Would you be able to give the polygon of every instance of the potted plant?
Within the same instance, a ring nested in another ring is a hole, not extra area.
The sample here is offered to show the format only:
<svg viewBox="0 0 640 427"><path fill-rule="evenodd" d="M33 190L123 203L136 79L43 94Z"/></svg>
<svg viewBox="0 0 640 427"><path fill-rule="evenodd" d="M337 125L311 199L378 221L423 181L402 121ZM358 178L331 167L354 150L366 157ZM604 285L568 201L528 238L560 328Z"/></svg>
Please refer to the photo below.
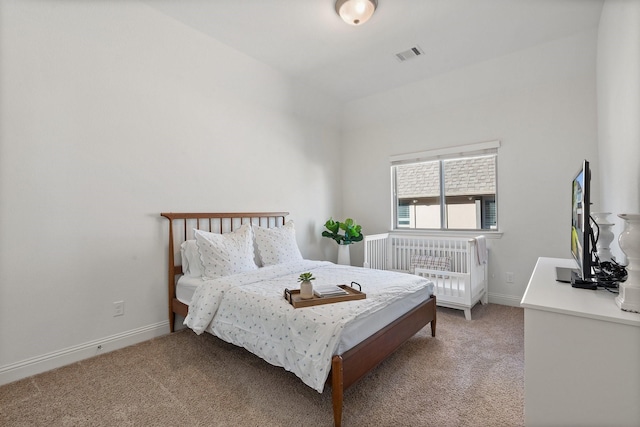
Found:
<svg viewBox="0 0 640 427"><path fill-rule="evenodd" d="M303 299L309 299L313 298L313 287L311 281L316 279L314 278L311 272L301 273L298 279L299 282L301 282L300 289L300 297Z"/></svg>
<svg viewBox="0 0 640 427"><path fill-rule="evenodd" d="M322 236L330 238L336 241L340 245L348 245L363 240L362 227L356 223L352 218L348 218L343 222L335 221L331 218L324 224L327 231L323 231Z"/></svg>
<svg viewBox="0 0 640 427"><path fill-rule="evenodd" d="M349 245L363 240L362 227L355 222L352 218L348 218L343 222L335 221L331 218L324 224L327 230L323 231L322 236L330 238L336 241L339 245L338 258L338 264L350 265Z"/></svg>

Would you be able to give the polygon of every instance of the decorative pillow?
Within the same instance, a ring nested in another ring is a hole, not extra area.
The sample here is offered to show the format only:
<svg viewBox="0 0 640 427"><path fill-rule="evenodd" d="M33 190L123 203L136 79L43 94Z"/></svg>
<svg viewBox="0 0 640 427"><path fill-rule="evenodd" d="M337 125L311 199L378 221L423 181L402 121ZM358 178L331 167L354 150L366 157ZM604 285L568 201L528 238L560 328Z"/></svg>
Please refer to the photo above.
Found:
<svg viewBox="0 0 640 427"><path fill-rule="evenodd" d="M410 261L410 272L413 274L416 268L445 271L450 271L450 265L451 261L449 257L440 257L425 255L412 255Z"/></svg>
<svg viewBox="0 0 640 427"><path fill-rule="evenodd" d="M274 228L265 228L255 225L253 225L258 254L263 266L273 265L288 262L302 260L303 258L297 245L294 225L293 221L287 221L282 227Z"/></svg>
<svg viewBox="0 0 640 427"><path fill-rule="evenodd" d="M192 240L187 240L181 244L181 254L183 275L191 277L199 277L203 276L203 268L195 238Z"/></svg>
<svg viewBox="0 0 640 427"><path fill-rule="evenodd" d="M244 272L257 269L254 259L253 244L250 224L244 224L240 227L232 232L221 234L207 232L200 230L194 230L195 234L195 238L203 269L203 277L211 279Z"/></svg>

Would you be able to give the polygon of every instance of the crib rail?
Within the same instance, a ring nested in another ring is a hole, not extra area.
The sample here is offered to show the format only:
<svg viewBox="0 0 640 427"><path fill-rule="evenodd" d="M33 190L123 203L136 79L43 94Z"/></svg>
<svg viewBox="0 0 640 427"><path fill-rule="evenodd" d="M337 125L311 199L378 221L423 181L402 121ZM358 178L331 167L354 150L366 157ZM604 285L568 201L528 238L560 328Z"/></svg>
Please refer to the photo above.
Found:
<svg viewBox="0 0 640 427"><path fill-rule="evenodd" d="M451 271L468 274L471 270L471 255L475 253L475 239L421 235L396 235L387 233L365 236L364 241L364 267L387 270L396 270L410 272L412 255L425 255L437 257L446 257L450 259Z"/></svg>
<svg viewBox="0 0 640 427"><path fill-rule="evenodd" d="M363 267L373 269L388 270L392 268L387 262L388 241L389 233L382 233L384 234L368 235L364 236L364 260Z"/></svg>
<svg viewBox="0 0 640 427"><path fill-rule="evenodd" d="M460 303L470 303L469 282L469 275L462 273L437 271L427 269L415 268L415 274L427 278L433 282L440 296L444 296L448 300Z"/></svg>

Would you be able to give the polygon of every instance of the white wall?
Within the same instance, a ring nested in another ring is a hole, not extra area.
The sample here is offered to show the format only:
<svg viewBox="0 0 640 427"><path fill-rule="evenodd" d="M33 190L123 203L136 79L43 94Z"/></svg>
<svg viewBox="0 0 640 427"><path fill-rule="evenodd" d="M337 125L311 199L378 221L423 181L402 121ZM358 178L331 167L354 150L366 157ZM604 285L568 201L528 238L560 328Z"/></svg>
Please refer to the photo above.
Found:
<svg viewBox="0 0 640 427"><path fill-rule="evenodd" d="M489 301L518 305L536 261L539 256L569 257L571 195L570 184L584 157L589 159L596 174L598 170L595 76L596 54L596 29L587 32L481 63L347 104L344 115L350 119L345 125L346 158L361 157L357 167L345 168L343 203L345 213L361 222L366 233L372 234L388 230L391 223L391 207L389 156L437 148L499 139L502 143L498 160L498 209L501 238L490 240ZM362 245L354 245L351 259L362 262ZM514 272L515 284L506 284L505 272ZM594 190L594 200L598 203L598 192Z"/></svg>
<svg viewBox="0 0 640 427"><path fill-rule="evenodd" d="M288 210L295 221L302 254L309 258L323 258L320 230L327 217L340 211L340 171L331 155L339 143L338 124L333 115L338 109L332 101L292 86L284 75L138 2L0 1L0 264L0 383L74 357L95 354L98 342L107 350L133 331L141 331L139 338L167 331L166 284L167 222L158 215L163 211L219 211ZM125 316L113 317L113 301L125 300Z"/></svg>
<svg viewBox="0 0 640 427"><path fill-rule="evenodd" d="M390 228L389 155L496 139L503 141L499 156L499 210L502 238L490 240L491 301L518 304L537 256L568 257L569 182L583 156L592 161L596 185L594 210L639 212L638 131L639 2L607 0L597 34L591 31L472 66L347 104L344 127L345 157L358 156L359 164L340 169L330 155L341 141L333 115L341 110L334 102L295 86L272 69L137 2L0 1L0 382L74 357L95 354L95 344L120 345L131 331L166 331L166 223L159 216L160 211L201 211L290 210L297 223L299 244L306 258L332 258L335 245L318 237L327 216L344 214L356 218L370 235ZM112 301L125 300L125 317L112 317ZM362 245L352 245L352 261L362 262ZM503 280L505 271L515 272L516 283L508 286ZM596 45L598 98L596 105Z"/></svg>
<svg viewBox="0 0 640 427"><path fill-rule="evenodd" d="M598 120L598 130L600 161L602 172L599 177L604 212L610 212L609 221L616 223L613 234L618 236L623 227L622 221L616 215L620 213L640 213L640 0L607 0L603 7L599 26L597 68ZM617 260L625 263L624 256L615 239L611 247Z"/></svg>

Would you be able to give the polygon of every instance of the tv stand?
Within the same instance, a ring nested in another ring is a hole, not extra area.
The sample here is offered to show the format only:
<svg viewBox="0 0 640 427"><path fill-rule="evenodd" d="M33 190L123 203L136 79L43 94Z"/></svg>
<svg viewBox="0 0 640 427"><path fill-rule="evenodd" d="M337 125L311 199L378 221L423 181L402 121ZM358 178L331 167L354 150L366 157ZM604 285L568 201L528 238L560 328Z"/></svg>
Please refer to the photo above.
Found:
<svg viewBox="0 0 640 427"><path fill-rule="evenodd" d="M556 267L575 268L575 260L539 257L521 303L524 308L525 392L525 425L529 427L540 426L637 426L640 418L640 314L620 310L614 302L615 295L604 289L586 292L556 281Z"/></svg>
<svg viewBox="0 0 640 427"><path fill-rule="evenodd" d="M597 282L590 280L585 280L581 279L575 271L572 272L571 282L571 286L575 288L584 289L596 290L597 288Z"/></svg>

